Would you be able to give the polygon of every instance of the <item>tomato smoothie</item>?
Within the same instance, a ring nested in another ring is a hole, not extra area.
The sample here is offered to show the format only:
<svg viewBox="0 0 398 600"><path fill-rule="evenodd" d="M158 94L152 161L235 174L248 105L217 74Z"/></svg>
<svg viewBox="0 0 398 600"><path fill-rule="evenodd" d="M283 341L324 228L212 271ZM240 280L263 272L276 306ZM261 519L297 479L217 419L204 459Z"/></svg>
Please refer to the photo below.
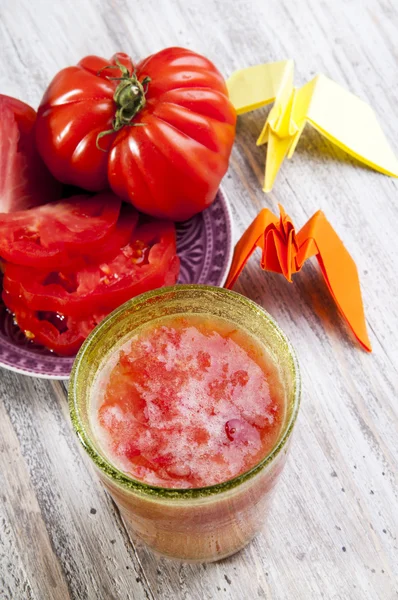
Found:
<svg viewBox="0 0 398 600"><path fill-rule="evenodd" d="M223 289L197 285L165 288L144 294L130 301L106 318L85 343L77 357L71 379L70 394L71 415L76 431L98 470L103 483L113 497L133 534L162 555L189 561L213 561L228 556L243 547L262 527L275 484L284 464L299 402L300 388L297 361L289 342L273 320L256 304L237 294Z"/></svg>
<svg viewBox="0 0 398 600"><path fill-rule="evenodd" d="M99 375L97 384L93 389L93 425L99 442L109 460L122 471L134 478L151 485L170 488L195 488L218 484L237 476L253 467L272 449L279 435L284 416L284 394L277 367L259 341L226 320L207 315L167 316L157 322L144 326L116 355Z"/></svg>

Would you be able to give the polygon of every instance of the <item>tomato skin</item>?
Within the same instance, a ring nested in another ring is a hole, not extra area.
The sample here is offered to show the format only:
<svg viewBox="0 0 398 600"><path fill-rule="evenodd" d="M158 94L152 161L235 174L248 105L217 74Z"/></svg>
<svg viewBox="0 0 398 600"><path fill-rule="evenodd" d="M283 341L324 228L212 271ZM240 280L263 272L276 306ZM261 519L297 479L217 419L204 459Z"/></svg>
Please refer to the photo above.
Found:
<svg viewBox="0 0 398 600"><path fill-rule="evenodd" d="M0 94L0 212L7 213L22 210L58 199L61 195L61 184L53 178L36 149L34 129L36 120L36 112L28 105L14 98Z"/></svg>
<svg viewBox="0 0 398 600"><path fill-rule="evenodd" d="M202 56L182 48L167 48L138 63L136 67L138 81L150 76L146 97L146 104L130 123L115 133L102 137L99 142L105 153L96 147L97 134L111 129L117 106L113 99L119 81L109 81L107 77L119 77L123 74L117 69L100 70L119 61L132 72L133 66L127 54L118 53L110 61L94 56L85 57L77 66L62 69L50 84L39 107L36 134L38 150L51 172L61 181L95 191L102 190L109 184L115 193L141 211L156 217L179 221L187 219L213 203L221 180L227 169L235 133L236 113L228 98L228 93L224 80L212 63Z"/></svg>
<svg viewBox="0 0 398 600"><path fill-rule="evenodd" d="M133 232L131 244L121 249L117 255L105 263L85 266L75 273L51 273L23 267L9 263L5 265L3 285L5 291L10 297L17 298L31 311L48 311L77 318L87 318L95 312L107 313L131 298L149 290L176 283L179 269L179 260L176 254L176 240L174 223L162 221L151 221L140 226ZM141 247L145 249L141 260Z"/></svg>

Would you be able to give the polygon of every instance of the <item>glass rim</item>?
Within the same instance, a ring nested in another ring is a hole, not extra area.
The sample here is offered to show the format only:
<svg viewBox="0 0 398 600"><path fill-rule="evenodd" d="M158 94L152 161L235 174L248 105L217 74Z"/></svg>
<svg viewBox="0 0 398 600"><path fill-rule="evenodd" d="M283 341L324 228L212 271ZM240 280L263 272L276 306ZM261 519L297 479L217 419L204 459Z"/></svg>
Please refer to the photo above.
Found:
<svg viewBox="0 0 398 600"><path fill-rule="evenodd" d="M199 284L178 284L149 291L132 298L109 314L89 335L81 347L74 361L69 381L68 398L69 410L73 428L84 448L96 466L112 480L115 481L125 489L143 494L149 498L168 499L197 499L211 496L225 492L240 485L256 475L267 465L272 462L283 448L290 437L297 417L301 396L301 378L298 360L294 349L287 336L268 312L262 307L253 301L239 293L223 288ZM95 448L87 431L80 417L76 392L80 371L84 363L86 353L95 342L97 342L103 328L118 321L118 317L131 307L141 304L156 296L166 296L172 293L177 293L196 289L210 292L216 290L244 305L247 309L260 315L267 320L286 345L291 363L293 382L293 408L276 443L266 456L247 471L239 475L220 483L196 488L169 488L151 485L129 476L115 466Z"/></svg>

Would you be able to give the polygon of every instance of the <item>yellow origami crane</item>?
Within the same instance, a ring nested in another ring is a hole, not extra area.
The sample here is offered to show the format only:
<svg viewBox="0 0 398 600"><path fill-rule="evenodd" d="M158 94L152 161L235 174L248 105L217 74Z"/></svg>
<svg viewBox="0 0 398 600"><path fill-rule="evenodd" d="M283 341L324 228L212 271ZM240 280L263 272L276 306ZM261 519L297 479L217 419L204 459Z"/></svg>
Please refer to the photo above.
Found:
<svg viewBox="0 0 398 600"><path fill-rule="evenodd" d="M291 158L304 128L307 123L311 125L330 141L363 163L387 175L398 177L398 160L387 140L372 108L366 103L325 76L320 74L299 89L293 87L294 64L292 60L288 60L250 67L233 73L227 82L230 98L238 115L251 111L274 102L264 127L257 141L257 146L268 142L264 188L265 193L271 191L277 174L286 155Z"/></svg>

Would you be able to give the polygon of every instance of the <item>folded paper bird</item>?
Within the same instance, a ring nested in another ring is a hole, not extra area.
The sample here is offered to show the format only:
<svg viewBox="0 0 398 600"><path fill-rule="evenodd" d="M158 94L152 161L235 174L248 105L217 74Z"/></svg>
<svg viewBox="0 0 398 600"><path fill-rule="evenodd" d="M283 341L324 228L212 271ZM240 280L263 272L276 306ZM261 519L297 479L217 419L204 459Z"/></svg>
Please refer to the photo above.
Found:
<svg viewBox="0 0 398 600"><path fill-rule="evenodd" d="M265 193L271 191L277 174L286 155L291 158L304 128L307 123L311 125L330 141L363 163L385 174L398 178L398 160L387 140L372 108L366 103L325 76L320 74L298 90L293 87L294 62L289 60L250 67L233 73L227 82L230 98L238 115L254 110L270 103L274 103L256 145L268 143L264 188Z"/></svg>
<svg viewBox="0 0 398 600"><path fill-rule="evenodd" d="M292 282L292 274L300 271L305 261L312 256L316 256L326 283L338 308L357 339L364 349L371 353L371 345L368 337L357 269L354 261L322 211L315 213L297 234L293 223L280 204L280 217L275 216L269 209L263 209L244 233L235 248L232 264L225 287L231 288L257 246L262 249L261 269L283 274L288 281Z"/></svg>

